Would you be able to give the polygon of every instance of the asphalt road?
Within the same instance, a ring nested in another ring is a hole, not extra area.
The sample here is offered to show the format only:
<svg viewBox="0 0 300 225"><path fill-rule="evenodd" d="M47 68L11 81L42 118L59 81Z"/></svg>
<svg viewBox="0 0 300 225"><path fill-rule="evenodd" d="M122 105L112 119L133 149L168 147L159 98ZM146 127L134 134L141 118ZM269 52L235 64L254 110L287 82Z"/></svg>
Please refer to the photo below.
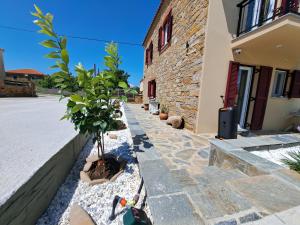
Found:
<svg viewBox="0 0 300 225"><path fill-rule="evenodd" d="M10 197L12 193L18 189L23 184L56 153L77 134L70 122L65 120L61 122L60 118L64 115L65 109L65 102L59 102L57 96L46 96L35 98L0 98L0 205Z"/></svg>

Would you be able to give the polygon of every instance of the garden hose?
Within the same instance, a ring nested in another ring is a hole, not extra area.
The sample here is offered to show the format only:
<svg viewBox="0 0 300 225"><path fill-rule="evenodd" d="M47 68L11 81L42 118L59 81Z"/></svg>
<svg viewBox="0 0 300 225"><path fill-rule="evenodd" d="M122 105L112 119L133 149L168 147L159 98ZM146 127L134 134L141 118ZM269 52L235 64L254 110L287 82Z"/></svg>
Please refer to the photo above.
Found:
<svg viewBox="0 0 300 225"><path fill-rule="evenodd" d="M142 179L137 192L131 201L127 201L126 199L121 197L117 195L114 198L112 206L112 210L111 214L109 218L110 221L113 221L116 217L115 210L118 204L119 204L123 207L126 207L127 209L131 208L135 206L139 200L141 191L144 183L143 178ZM144 207L144 203L143 202L142 207Z"/></svg>

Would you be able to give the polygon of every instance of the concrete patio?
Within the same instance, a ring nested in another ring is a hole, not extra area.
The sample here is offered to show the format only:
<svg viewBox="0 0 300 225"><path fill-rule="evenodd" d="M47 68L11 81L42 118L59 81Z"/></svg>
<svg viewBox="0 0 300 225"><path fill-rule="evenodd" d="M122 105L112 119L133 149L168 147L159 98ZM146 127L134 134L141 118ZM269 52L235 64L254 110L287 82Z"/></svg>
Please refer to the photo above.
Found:
<svg viewBox="0 0 300 225"><path fill-rule="evenodd" d="M155 224L162 225L206 224L221 225L250 224L250 223L279 225L286 224L296 225L299 220L300 190L300 176L293 172L267 163L263 160L258 161L259 165L271 171L276 170L277 175L269 172L257 174L250 174L238 167L226 167L227 163L220 165L212 163L209 167L209 157L210 153L209 140L214 135L196 135L184 130L176 130L167 125L158 118L141 109L140 105L133 105L129 104L126 108L126 115L132 135L133 141L140 167L140 172L144 179L147 192L149 205ZM256 146L250 138L248 145ZM275 138L272 143L280 141ZM241 143L238 138L235 144ZM230 145L222 142L225 147ZM232 146L228 149L238 149ZM257 144L260 139L255 139ZM293 139L296 144L298 139ZM243 164L237 163L243 168Z"/></svg>

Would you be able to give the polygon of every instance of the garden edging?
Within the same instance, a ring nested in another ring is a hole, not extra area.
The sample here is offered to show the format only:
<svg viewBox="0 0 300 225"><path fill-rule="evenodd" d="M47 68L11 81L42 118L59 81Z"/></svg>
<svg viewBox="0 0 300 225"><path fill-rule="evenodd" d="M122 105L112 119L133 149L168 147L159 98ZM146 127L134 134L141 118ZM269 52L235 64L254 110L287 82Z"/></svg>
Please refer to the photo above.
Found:
<svg viewBox="0 0 300 225"><path fill-rule="evenodd" d="M78 155L83 147L89 139L88 135L77 134L67 143L40 168L33 175L25 184L9 197L9 199L0 206L0 224L24 224L31 225L35 224L37 220L48 206L52 199L55 195L57 190L64 181L77 158Z"/></svg>

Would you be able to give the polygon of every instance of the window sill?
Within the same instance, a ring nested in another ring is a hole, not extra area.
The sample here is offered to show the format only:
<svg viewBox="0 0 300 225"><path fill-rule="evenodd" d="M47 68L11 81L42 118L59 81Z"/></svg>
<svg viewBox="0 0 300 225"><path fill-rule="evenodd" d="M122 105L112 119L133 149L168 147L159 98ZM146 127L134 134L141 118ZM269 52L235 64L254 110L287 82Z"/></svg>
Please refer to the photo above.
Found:
<svg viewBox="0 0 300 225"><path fill-rule="evenodd" d="M290 99L286 96L271 96L271 100L272 99L282 100L280 99L284 100L288 100Z"/></svg>
<svg viewBox="0 0 300 225"><path fill-rule="evenodd" d="M153 64L153 62L152 62L148 64L146 64L147 68Z"/></svg>

